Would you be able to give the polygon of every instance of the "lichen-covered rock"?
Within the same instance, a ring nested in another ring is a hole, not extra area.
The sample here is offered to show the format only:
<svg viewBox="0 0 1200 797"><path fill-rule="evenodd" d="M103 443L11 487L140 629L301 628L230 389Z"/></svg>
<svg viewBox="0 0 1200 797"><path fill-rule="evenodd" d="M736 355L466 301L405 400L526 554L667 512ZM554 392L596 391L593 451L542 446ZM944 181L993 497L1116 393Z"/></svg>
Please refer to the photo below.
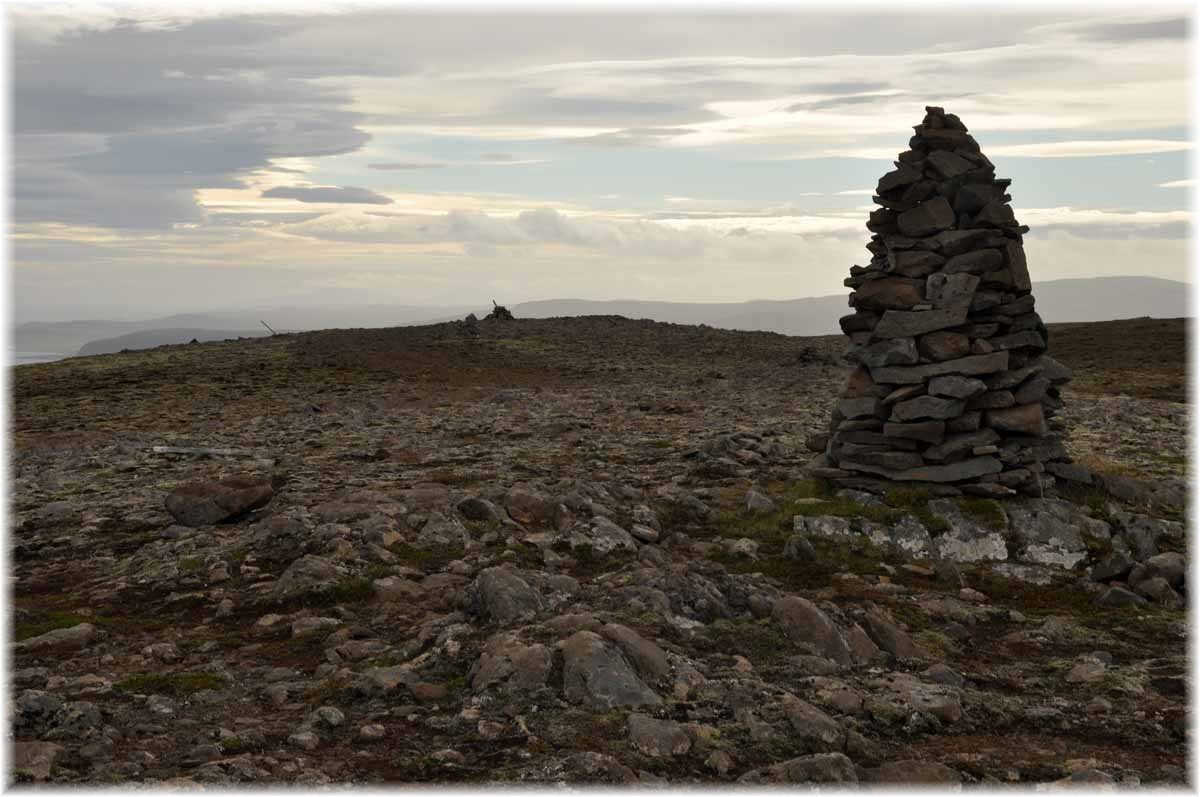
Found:
<svg viewBox="0 0 1200 797"><path fill-rule="evenodd" d="M618 647L591 631L579 631L563 642L563 683L564 695L568 701L582 704L596 710L661 704L663 699L641 680Z"/></svg>
<svg viewBox="0 0 1200 797"><path fill-rule="evenodd" d="M819 608L809 600L796 596L788 596L776 602L772 611L772 620L790 639L808 649L814 654L828 658L843 666L852 664L854 660L844 635L832 620Z"/></svg>
<svg viewBox="0 0 1200 797"><path fill-rule="evenodd" d="M513 633L502 632L490 638L468 676L472 687L477 691L500 685L505 689L523 691L536 689L545 685L552 668L553 658L551 650L543 644L525 644Z"/></svg>
<svg viewBox="0 0 1200 797"><path fill-rule="evenodd" d="M509 569L496 567L484 570L477 576L475 587L478 595L483 616L501 625L510 625L518 622L531 620L543 610L544 605L541 595L515 572Z"/></svg>

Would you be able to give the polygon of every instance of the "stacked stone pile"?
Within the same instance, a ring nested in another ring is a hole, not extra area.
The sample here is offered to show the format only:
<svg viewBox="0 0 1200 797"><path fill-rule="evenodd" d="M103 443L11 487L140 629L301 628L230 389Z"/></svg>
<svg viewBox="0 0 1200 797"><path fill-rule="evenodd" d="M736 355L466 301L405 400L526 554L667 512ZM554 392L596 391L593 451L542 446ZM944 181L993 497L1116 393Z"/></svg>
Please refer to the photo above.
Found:
<svg viewBox="0 0 1200 797"><path fill-rule="evenodd" d="M1016 220L1006 192L1011 180L995 178L995 169L958 117L930 106L923 121L891 170L879 180L874 201L881 206L869 218L871 260L867 266L853 266L847 281L853 313L839 320L851 343L845 358L856 366L834 412L829 435L813 473L850 485L869 489L893 487L898 482L945 484L963 492L986 495L1037 494L1054 485L1054 473L1070 478L1074 469L1049 419L1062 407L1059 390L1071 371L1046 354L1047 331L1036 309L1021 236L1029 229Z"/></svg>

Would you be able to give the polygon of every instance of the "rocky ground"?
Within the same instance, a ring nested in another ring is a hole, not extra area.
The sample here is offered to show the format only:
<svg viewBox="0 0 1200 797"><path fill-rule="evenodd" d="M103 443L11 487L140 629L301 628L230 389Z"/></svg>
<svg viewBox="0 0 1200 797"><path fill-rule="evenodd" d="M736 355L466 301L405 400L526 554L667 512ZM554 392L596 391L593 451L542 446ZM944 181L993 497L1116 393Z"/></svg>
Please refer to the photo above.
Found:
<svg viewBox="0 0 1200 797"><path fill-rule="evenodd" d="M899 490L882 497L830 488L806 476L806 436L825 427L845 377L843 337L797 338L597 317L480 322L476 338L456 324L384 330L330 331L69 360L14 369L11 550L15 639L10 688L15 777L76 783L594 782L623 783L903 782L1184 784L1187 780L1186 537L1182 523L1188 425L1183 358L1160 356L1185 338L1182 321L1051 327L1050 352L1076 370L1063 417L1070 453L1094 472L1133 477L1119 498L1099 489L1002 503ZM236 449L215 455L157 452L152 447ZM1155 399L1137 386L1166 385ZM1110 347L1097 359L1089 339Z"/></svg>

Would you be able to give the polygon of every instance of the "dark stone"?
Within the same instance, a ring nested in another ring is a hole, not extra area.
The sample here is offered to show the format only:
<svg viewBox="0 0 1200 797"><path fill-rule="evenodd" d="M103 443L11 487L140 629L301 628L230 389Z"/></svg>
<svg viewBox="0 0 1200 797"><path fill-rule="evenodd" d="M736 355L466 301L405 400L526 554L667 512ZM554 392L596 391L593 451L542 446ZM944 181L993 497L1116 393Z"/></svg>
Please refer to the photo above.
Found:
<svg viewBox="0 0 1200 797"><path fill-rule="evenodd" d="M988 388L983 381L952 374L933 377L928 384L928 394L938 396L942 396L959 399L971 399L985 392Z"/></svg>
<svg viewBox="0 0 1200 797"><path fill-rule="evenodd" d="M873 310L890 309L907 309L925 301L924 285L921 281L900 277L886 277L867 281L851 295L851 301L854 306Z"/></svg>
<svg viewBox="0 0 1200 797"><path fill-rule="evenodd" d="M918 351L921 356L934 361L942 361L955 359L966 356L970 350L970 341L967 335L943 330L930 333L922 336L918 342Z"/></svg>
<svg viewBox="0 0 1200 797"><path fill-rule="evenodd" d="M890 272L904 276L918 278L927 276L944 263L945 258L931 251L915 250L908 250L889 253L888 258Z"/></svg>
<svg viewBox="0 0 1200 797"><path fill-rule="evenodd" d="M946 274L967 273L978 275L984 274L997 268L1003 263L1003 256L998 249L977 249L950 258L943 267L942 272Z"/></svg>
<svg viewBox="0 0 1200 797"><path fill-rule="evenodd" d="M850 334L854 332L872 330L879 319L878 315L874 313L860 311L840 318L839 325L845 334Z"/></svg>
<svg viewBox="0 0 1200 797"><path fill-rule="evenodd" d="M920 466L923 462L921 455L911 452L889 451L884 449L858 453L846 452L838 459L838 464L844 468L854 469L857 464L869 464L892 470L903 470Z"/></svg>
<svg viewBox="0 0 1200 797"><path fill-rule="evenodd" d="M939 443L943 440L946 429L946 422L938 420L932 420L910 423L884 423L883 433L885 437L914 439L935 444Z"/></svg>
<svg viewBox="0 0 1200 797"><path fill-rule="evenodd" d="M1005 248L1005 258L1008 272L1012 279L1014 287L1022 291L1031 290L1031 281L1022 242L1017 241L1008 243Z"/></svg>
<svg viewBox="0 0 1200 797"><path fill-rule="evenodd" d="M946 438L945 441L926 450L922 455L927 459L933 462L942 462L971 452L974 447L992 445L1001 438L994 430L985 428L978 431L962 433Z"/></svg>
<svg viewBox="0 0 1200 797"><path fill-rule="evenodd" d="M165 508L179 524L195 527L214 524L265 506L275 494L269 478L247 475L237 475L224 478L214 482L194 482L183 485L171 491L165 498Z"/></svg>
<svg viewBox="0 0 1200 797"><path fill-rule="evenodd" d="M982 413L977 411L967 411L957 418L951 419L947 422L947 433L956 433L974 431L980 428L982 420Z"/></svg>
<svg viewBox="0 0 1200 797"><path fill-rule="evenodd" d="M876 192L882 194L909 185L921 179L922 175L920 171L909 166L902 164L895 170L884 175L878 182Z"/></svg>
<svg viewBox="0 0 1200 797"><path fill-rule="evenodd" d="M1016 403L1021 404L1025 404L1040 401L1046 396L1047 392L1051 385L1050 380L1043 377L1036 377L1025 381L1013 395Z"/></svg>
<svg viewBox="0 0 1200 797"><path fill-rule="evenodd" d="M967 310L966 306L918 311L887 310L873 330L874 337L881 338L912 337L962 324L966 320Z"/></svg>
<svg viewBox="0 0 1200 797"><path fill-rule="evenodd" d="M1016 403L1013 395L1010 391L1004 390L997 391L989 391L972 399L967 406L969 410L978 410L999 409L1012 406Z"/></svg>
<svg viewBox="0 0 1200 797"><path fill-rule="evenodd" d="M952 257L969 251L974 248L976 244L989 234L984 230L951 230L939 233L933 238L939 251L946 257Z"/></svg>
<svg viewBox="0 0 1200 797"><path fill-rule="evenodd" d="M1013 334L991 338L989 341L996 350L1006 350L1024 347L1029 347L1041 349L1046 349L1046 343L1041 334L1033 331L1021 331Z"/></svg>
<svg viewBox="0 0 1200 797"><path fill-rule="evenodd" d="M896 219L896 223L901 233L914 237L921 237L951 228L955 223L956 217L952 207L946 199L940 196L925 202L910 210L903 213Z"/></svg>
<svg viewBox="0 0 1200 797"><path fill-rule="evenodd" d="M918 363L919 359L917 348L912 338L890 338L859 348L853 349L847 353L846 358L869 367L877 367L887 365L905 365Z"/></svg>
<svg viewBox="0 0 1200 797"><path fill-rule="evenodd" d="M893 408L890 421L910 421L924 419L945 419L955 417L961 414L963 410L963 402L958 400L941 398L930 396L922 396L896 404Z"/></svg>
<svg viewBox="0 0 1200 797"><path fill-rule="evenodd" d="M1034 403L987 411L985 418L985 425L1003 432L1011 432L1038 436L1046 434L1047 430L1043 413L1043 409L1041 403Z"/></svg>
<svg viewBox="0 0 1200 797"><path fill-rule="evenodd" d="M984 355L975 355L939 362L913 366L887 366L870 370L874 382L885 384L914 384L924 382L935 376L946 374L979 375L1002 371L1008 366L1008 353L1003 351Z"/></svg>
<svg viewBox="0 0 1200 797"><path fill-rule="evenodd" d="M943 178L953 178L972 170L974 165L962 157L945 150L938 150L930 154L927 159L927 163Z"/></svg>
<svg viewBox="0 0 1200 797"><path fill-rule="evenodd" d="M844 399L838 403L838 408L843 417L851 419L866 416L873 416L879 414L881 406L880 401L876 398L862 398Z"/></svg>
<svg viewBox="0 0 1200 797"><path fill-rule="evenodd" d="M980 277L967 273L951 274L940 272L930 276L926 283L925 300L937 307L971 306L975 292L980 282Z"/></svg>
<svg viewBox="0 0 1200 797"><path fill-rule="evenodd" d="M1011 227L1016 226L1015 216L1011 207L998 201L992 201L982 208L972 221L973 225L977 227Z"/></svg>

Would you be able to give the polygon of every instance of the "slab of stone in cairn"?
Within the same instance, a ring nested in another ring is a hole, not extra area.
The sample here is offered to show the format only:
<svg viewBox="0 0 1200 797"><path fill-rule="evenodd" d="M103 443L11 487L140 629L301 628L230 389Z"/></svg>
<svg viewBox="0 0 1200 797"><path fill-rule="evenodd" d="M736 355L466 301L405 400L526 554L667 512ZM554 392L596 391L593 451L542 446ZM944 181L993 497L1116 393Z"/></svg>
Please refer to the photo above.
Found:
<svg viewBox="0 0 1200 797"><path fill-rule="evenodd" d="M839 321L851 344L845 358L856 367L832 416L828 442L811 473L848 486L880 492L906 483L942 492L1002 496L1020 492L1037 496L1055 485L1053 471L1070 466L1060 437L1050 419L1062 406L1058 388L1070 378L1070 370L1047 355L1047 330L1036 311L1021 237L1029 228L1017 222L1006 192L1011 180L995 178L995 169L958 117L930 106L923 121L891 170L879 180L874 201L881 207L869 215L871 263L853 267L847 280L853 312Z"/></svg>

